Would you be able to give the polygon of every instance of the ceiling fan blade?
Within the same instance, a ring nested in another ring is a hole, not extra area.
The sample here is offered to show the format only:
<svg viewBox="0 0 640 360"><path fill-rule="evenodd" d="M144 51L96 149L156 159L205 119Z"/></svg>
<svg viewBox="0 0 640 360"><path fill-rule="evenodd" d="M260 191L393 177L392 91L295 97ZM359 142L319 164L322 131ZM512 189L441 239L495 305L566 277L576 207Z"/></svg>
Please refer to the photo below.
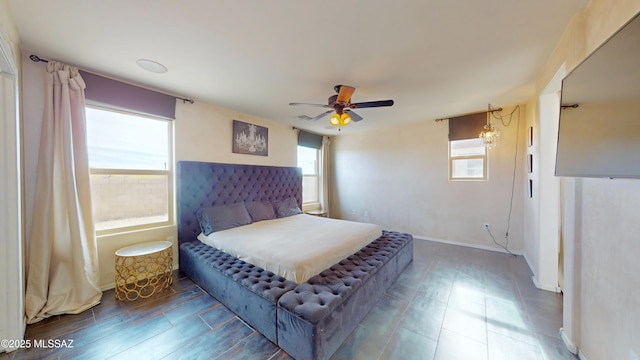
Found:
<svg viewBox="0 0 640 360"><path fill-rule="evenodd" d="M308 115L300 115L296 117L300 120L315 121L320 119L333 112L334 112L333 108L332 110L327 111L318 115L314 117L306 116Z"/></svg>
<svg viewBox="0 0 640 360"><path fill-rule="evenodd" d="M294 106L298 106L302 105L306 106L323 107L328 107L327 105L323 104L305 103L295 103L291 102L293 103L289 103L289 105Z"/></svg>
<svg viewBox="0 0 640 360"><path fill-rule="evenodd" d="M310 119L310 121L315 121L320 119L324 117L333 112L334 112L333 108L332 110L327 111L316 116Z"/></svg>
<svg viewBox="0 0 640 360"><path fill-rule="evenodd" d="M360 121L364 119L359 115L353 111L348 109L345 109L348 113L351 118L351 120L355 122L359 122Z"/></svg>
<svg viewBox="0 0 640 360"><path fill-rule="evenodd" d="M379 101L363 102L357 103L353 103L348 106L351 108L362 108L379 107L393 106L394 102L393 100L383 100Z"/></svg>
<svg viewBox="0 0 640 360"><path fill-rule="evenodd" d="M349 102L353 93L354 93L355 89L354 87L344 85L340 85L340 88L336 102L343 104L345 104Z"/></svg>

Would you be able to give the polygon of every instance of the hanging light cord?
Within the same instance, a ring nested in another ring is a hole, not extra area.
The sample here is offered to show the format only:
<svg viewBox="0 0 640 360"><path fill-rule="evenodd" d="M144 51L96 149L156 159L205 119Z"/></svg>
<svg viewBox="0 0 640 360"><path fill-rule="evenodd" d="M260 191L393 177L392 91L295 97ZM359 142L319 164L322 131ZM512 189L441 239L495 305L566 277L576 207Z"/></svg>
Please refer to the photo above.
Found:
<svg viewBox="0 0 640 360"><path fill-rule="evenodd" d="M520 118L520 106L518 105L507 115L503 115L500 113L502 109L503 108L496 109L491 106L491 104L489 104L489 112L491 116L498 120L500 120L503 126L506 127L510 126L511 123L513 118L513 116L517 111L518 117L518 122ZM508 122L504 122L506 118L508 118Z"/></svg>
<svg viewBox="0 0 640 360"><path fill-rule="evenodd" d="M507 115L503 115L498 111L493 110L489 104L490 113L491 113L493 117L501 121L502 125L506 127L510 125L517 110L517 116L516 139L514 161L511 190L510 203L507 222L507 229L505 235L506 244L503 245L497 242L494 236L489 229L489 233L494 243L502 248L510 254L514 256L517 256L508 249L510 224L513 206L514 195L517 165L518 155L519 136L520 110L520 105L516 106L512 112ZM508 118L508 122L505 122L505 118Z"/></svg>

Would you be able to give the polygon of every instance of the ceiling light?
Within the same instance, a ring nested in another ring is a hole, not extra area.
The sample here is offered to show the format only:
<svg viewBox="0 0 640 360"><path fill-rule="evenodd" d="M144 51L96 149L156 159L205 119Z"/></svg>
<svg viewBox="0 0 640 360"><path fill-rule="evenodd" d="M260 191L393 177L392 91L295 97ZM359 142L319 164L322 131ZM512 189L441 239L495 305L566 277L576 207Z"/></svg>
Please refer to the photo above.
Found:
<svg viewBox="0 0 640 360"><path fill-rule="evenodd" d="M329 123L334 126L344 126L348 125L351 121L351 117L346 113L336 113L330 118Z"/></svg>
<svg viewBox="0 0 640 360"><path fill-rule="evenodd" d="M345 126L351 122L351 118L348 114L344 113L340 116L340 122L341 126Z"/></svg>
<svg viewBox="0 0 640 360"><path fill-rule="evenodd" d="M139 59L137 60L136 61L137 65L143 69L154 73L166 73L168 70L165 66L157 62L151 60L143 59Z"/></svg>
<svg viewBox="0 0 640 360"><path fill-rule="evenodd" d="M338 126L340 123L340 115L336 113L331 117L329 121L331 125L336 126Z"/></svg>

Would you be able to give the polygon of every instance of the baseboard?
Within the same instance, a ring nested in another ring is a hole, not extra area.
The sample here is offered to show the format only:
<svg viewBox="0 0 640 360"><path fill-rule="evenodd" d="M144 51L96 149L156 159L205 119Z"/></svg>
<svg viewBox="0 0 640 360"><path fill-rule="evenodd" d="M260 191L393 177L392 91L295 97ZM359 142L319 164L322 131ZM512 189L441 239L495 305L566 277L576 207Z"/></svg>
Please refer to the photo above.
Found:
<svg viewBox="0 0 640 360"><path fill-rule="evenodd" d="M531 278L534 285L538 289L552 292L559 293L562 291L560 287L556 286L549 285L543 284L539 282L538 281L535 275L534 274Z"/></svg>
<svg viewBox="0 0 640 360"><path fill-rule="evenodd" d="M536 288L541 289L541 286L537 280L536 276L534 274L531 278L531 279L533 283Z"/></svg>
<svg viewBox="0 0 640 360"><path fill-rule="evenodd" d="M452 241L448 240L438 239L414 235L413 238L419 240L427 241L431 241L441 243L478 249L491 251L503 253L509 253L502 248L483 245ZM514 251L510 250L512 254L518 255L522 255L522 252Z"/></svg>
<svg viewBox="0 0 640 360"><path fill-rule="evenodd" d="M535 274L535 272L533 266L531 264L530 260L528 258L526 253L523 253L523 257L529 268L532 273Z"/></svg>
<svg viewBox="0 0 640 360"><path fill-rule="evenodd" d="M565 345L570 352L575 355L578 354L578 349L572 342L569 338L564 328L560 328L559 332L562 339Z"/></svg>
<svg viewBox="0 0 640 360"><path fill-rule="evenodd" d="M100 289L103 292L112 289L116 288L115 287L115 281L107 284L103 284Z"/></svg>

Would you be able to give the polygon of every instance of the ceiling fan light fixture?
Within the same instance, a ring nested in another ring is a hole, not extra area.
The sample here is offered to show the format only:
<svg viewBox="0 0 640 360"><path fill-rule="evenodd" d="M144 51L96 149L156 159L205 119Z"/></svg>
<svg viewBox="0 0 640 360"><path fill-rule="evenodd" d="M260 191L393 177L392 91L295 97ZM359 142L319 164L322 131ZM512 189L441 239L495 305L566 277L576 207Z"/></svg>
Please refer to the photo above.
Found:
<svg viewBox="0 0 640 360"><path fill-rule="evenodd" d="M348 114L344 113L340 116L340 124L341 126L345 126L349 124L351 122L351 118Z"/></svg>
<svg viewBox="0 0 640 360"><path fill-rule="evenodd" d="M340 115L336 113L330 118L329 123L334 126L336 126L340 125Z"/></svg>
<svg viewBox="0 0 640 360"><path fill-rule="evenodd" d="M344 126L348 125L351 121L352 120L350 116L349 115L345 113L339 114L340 113L336 113L330 118L329 123L334 126Z"/></svg>
<svg viewBox="0 0 640 360"><path fill-rule="evenodd" d="M314 117L303 115L298 116L298 119L313 121L323 118L333 112L336 112L330 117L329 122L332 126L341 127L345 126L353 122L358 122L364 119L361 116L350 110L358 108L371 108L393 106L394 100L385 100L351 103L351 97L355 90L355 87L344 85L336 85L333 89L338 93L329 97L326 106L325 104L305 103L296 103L292 102L288 105L301 105L319 107L333 109L324 112ZM349 116L348 112L352 113Z"/></svg>

